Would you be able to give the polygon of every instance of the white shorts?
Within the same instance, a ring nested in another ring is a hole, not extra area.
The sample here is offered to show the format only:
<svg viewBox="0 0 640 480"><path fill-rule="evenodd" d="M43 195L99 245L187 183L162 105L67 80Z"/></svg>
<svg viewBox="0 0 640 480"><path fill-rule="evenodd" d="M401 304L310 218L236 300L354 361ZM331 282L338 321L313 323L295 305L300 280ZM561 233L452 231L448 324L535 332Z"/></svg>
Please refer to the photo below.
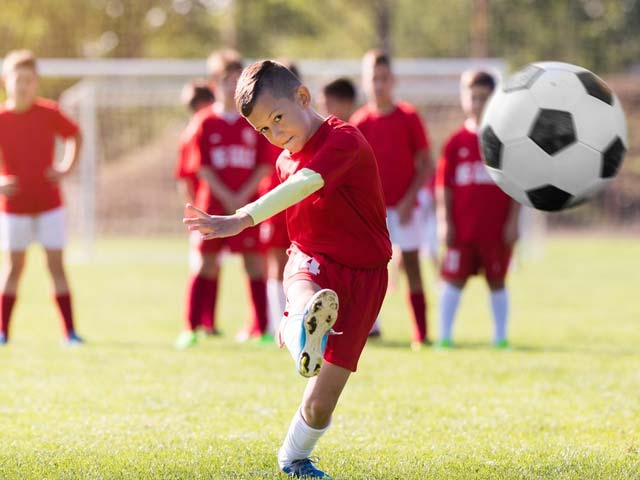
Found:
<svg viewBox="0 0 640 480"><path fill-rule="evenodd" d="M417 207L412 210L410 221L405 224L400 224L398 214L394 208L387 208L387 225L390 235L391 243L402 251L418 251L422 242L422 211Z"/></svg>
<svg viewBox="0 0 640 480"><path fill-rule="evenodd" d="M66 243L65 211L63 207L60 207L34 215L24 214L0 213L0 245L3 251L25 251L31 243L35 241L39 243L47 250L62 250Z"/></svg>

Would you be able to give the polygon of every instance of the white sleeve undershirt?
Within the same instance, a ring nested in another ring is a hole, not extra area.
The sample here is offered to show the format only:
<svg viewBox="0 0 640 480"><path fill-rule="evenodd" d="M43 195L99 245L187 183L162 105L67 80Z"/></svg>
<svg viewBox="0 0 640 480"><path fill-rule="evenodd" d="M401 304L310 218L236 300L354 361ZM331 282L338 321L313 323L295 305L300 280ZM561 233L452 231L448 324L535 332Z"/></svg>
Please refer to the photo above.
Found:
<svg viewBox="0 0 640 480"><path fill-rule="evenodd" d="M304 168L288 178L282 183L255 201L240 208L236 211L246 213L252 217L254 226L255 225L283 211L289 207L299 202L324 186L324 180L320 174L310 169Z"/></svg>

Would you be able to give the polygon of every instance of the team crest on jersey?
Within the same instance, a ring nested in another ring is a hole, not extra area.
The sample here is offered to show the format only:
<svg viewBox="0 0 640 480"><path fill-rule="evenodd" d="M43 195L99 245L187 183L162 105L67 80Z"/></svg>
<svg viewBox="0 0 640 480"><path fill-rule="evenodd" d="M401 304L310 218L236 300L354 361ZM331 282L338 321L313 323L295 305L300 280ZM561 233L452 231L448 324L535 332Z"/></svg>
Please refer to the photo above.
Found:
<svg viewBox="0 0 640 480"><path fill-rule="evenodd" d="M249 128L245 128L242 132L242 138L244 143L249 146L254 146L257 140L256 137L255 131Z"/></svg>
<svg viewBox="0 0 640 480"><path fill-rule="evenodd" d="M211 144L219 144L222 140L222 135L219 133L215 132L210 135L209 140Z"/></svg>

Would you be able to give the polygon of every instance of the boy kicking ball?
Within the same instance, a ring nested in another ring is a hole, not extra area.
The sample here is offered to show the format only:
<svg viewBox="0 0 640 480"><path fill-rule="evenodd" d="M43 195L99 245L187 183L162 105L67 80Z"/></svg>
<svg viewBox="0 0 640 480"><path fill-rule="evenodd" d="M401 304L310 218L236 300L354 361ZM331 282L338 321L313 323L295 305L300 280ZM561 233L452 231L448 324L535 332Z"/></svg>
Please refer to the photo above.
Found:
<svg viewBox="0 0 640 480"><path fill-rule="evenodd" d="M190 230L198 230L207 239L232 236L286 209L291 244L284 279L287 307L277 334L279 344L287 346L301 375L310 377L299 410L294 416L278 455L279 469L293 478L331 478L315 466L310 457L315 445L328 428L334 410L351 373L355 372L370 329L380 309L387 288L387 264L391 256L391 247L385 220L385 205L376 161L370 146L357 129L332 116L325 119L312 108L310 92L284 65L267 60L251 64L242 72L236 91L236 102L242 115L273 144L284 149L275 166L283 183L255 201L226 216L211 216L193 206L187 206L197 217L184 219Z"/></svg>

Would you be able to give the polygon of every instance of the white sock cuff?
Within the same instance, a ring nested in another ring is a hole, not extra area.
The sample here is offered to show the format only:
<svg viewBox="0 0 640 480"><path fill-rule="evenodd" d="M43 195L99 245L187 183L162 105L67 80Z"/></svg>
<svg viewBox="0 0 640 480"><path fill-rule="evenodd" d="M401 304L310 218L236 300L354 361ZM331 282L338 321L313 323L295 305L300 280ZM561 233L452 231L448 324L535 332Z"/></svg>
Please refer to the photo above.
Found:
<svg viewBox="0 0 640 480"><path fill-rule="evenodd" d="M321 429L317 429L312 427L308 425L302 413L302 406L300 406L297 413L302 423L300 427L307 435L317 435L318 438L323 434L330 428L333 419L330 419L329 424L325 427Z"/></svg>
<svg viewBox="0 0 640 480"><path fill-rule="evenodd" d="M444 295L451 296L459 296L463 290L448 282L444 281L442 285L442 290L441 292L444 297Z"/></svg>

